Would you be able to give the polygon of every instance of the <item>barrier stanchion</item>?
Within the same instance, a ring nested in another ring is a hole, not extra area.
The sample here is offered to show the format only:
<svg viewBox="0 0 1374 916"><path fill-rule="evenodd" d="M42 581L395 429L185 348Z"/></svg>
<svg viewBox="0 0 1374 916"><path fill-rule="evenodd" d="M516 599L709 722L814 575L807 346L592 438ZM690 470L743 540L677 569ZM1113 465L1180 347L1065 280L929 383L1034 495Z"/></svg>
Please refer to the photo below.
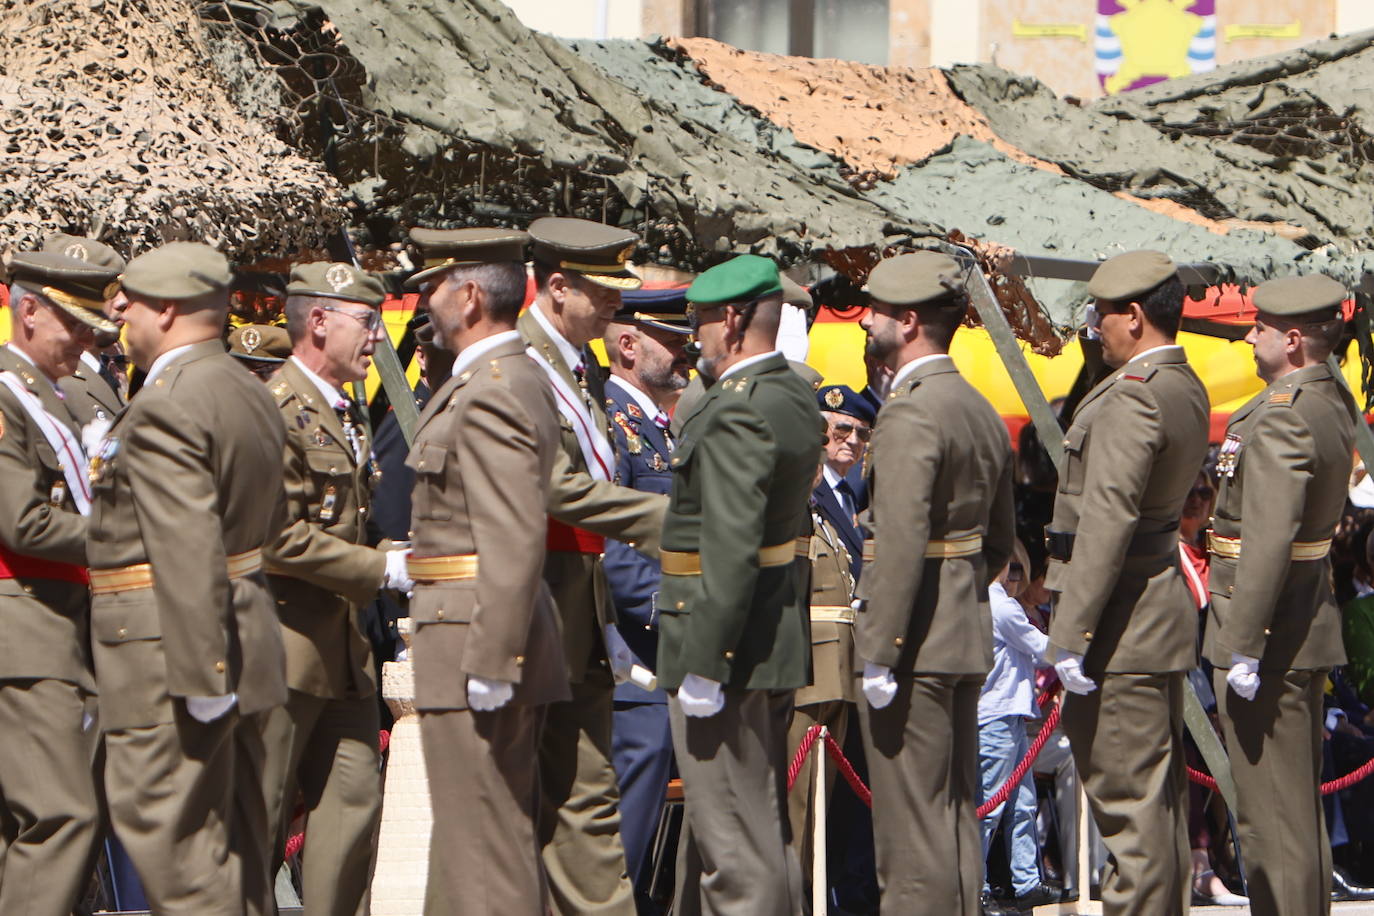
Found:
<svg viewBox="0 0 1374 916"><path fill-rule="evenodd" d="M812 886L812 911L815 916L824 916L828 913L827 816L825 790L825 770L826 754L816 753L813 795ZM828 743L832 740L827 727L821 725L818 739Z"/></svg>

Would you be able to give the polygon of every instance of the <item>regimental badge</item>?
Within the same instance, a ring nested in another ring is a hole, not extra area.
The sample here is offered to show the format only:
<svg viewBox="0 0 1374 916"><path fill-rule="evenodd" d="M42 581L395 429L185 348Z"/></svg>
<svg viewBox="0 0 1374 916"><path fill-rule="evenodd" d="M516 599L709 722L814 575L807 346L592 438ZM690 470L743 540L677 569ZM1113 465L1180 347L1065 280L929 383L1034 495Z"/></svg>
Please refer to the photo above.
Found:
<svg viewBox="0 0 1374 916"><path fill-rule="evenodd" d="M259 347L262 341L261 334L257 329L249 327L245 329L241 335L240 341L246 352L251 353Z"/></svg>
<svg viewBox="0 0 1374 916"><path fill-rule="evenodd" d="M1220 448L1217 463L1217 471L1219 475L1223 475L1229 479L1234 478L1242 445L1242 439L1238 434L1228 433Z"/></svg>
<svg viewBox="0 0 1374 916"><path fill-rule="evenodd" d="M317 427L314 432L313 436L315 444L319 446L328 446L330 443L330 437L324 432L322 428Z"/></svg>
<svg viewBox="0 0 1374 916"><path fill-rule="evenodd" d="M838 388L831 388L824 396L824 400L827 406L836 409L840 408L843 404L844 399L843 394Z"/></svg>
<svg viewBox="0 0 1374 916"><path fill-rule="evenodd" d="M639 455L643 449L643 442L641 437L636 434L627 434L627 450L632 455Z"/></svg>
<svg viewBox="0 0 1374 916"><path fill-rule="evenodd" d="M667 470L668 466L661 454L657 452L655 452L650 462L651 468L655 471L662 472Z"/></svg>
<svg viewBox="0 0 1374 916"><path fill-rule="evenodd" d="M344 264L335 264L328 269L325 274L325 280L330 286L336 294L354 283L353 272Z"/></svg>
<svg viewBox="0 0 1374 916"><path fill-rule="evenodd" d="M89 262L89 254L87 249L82 243L71 243L61 252L68 257L85 262Z"/></svg>
<svg viewBox="0 0 1374 916"><path fill-rule="evenodd" d="M324 491L318 518L322 522L332 522L336 516L337 494L335 486L329 484Z"/></svg>
<svg viewBox="0 0 1374 916"><path fill-rule="evenodd" d="M629 403L626 408L629 416L637 420L642 420L645 416L641 409L634 403Z"/></svg>
<svg viewBox="0 0 1374 916"><path fill-rule="evenodd" d="M65 500L67 491L65 481L61 479L54 481L50 489L49 500L50 505L57 507L62 506Z"/></svg>

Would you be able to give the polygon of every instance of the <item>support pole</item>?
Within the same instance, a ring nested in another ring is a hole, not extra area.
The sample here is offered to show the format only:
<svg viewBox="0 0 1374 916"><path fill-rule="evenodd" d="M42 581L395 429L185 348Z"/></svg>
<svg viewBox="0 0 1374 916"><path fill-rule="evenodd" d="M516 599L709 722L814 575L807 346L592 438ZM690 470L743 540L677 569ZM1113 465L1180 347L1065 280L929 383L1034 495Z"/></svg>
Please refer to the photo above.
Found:
<svg viewBox="0 0 1374 916"><path fill-rule="evenodd" d="M812 749L815 758L812 808L813 812L812 913L816 916L825 916L828 912L827 817L825 786L826 782L825 771L827 756L825 743L829 735L828 728L823 724Z"/></svg>

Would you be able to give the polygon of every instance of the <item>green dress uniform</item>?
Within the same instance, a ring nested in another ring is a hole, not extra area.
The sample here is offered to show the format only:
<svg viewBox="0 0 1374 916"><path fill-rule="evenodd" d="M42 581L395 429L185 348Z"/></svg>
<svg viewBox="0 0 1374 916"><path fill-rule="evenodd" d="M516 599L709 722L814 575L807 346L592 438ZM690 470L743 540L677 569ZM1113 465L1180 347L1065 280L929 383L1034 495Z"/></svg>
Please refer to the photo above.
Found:
<svg viewBox="0 0 1374 916"><path fill-rule="evenodd" d="M536 303L519 318L518 328L533 358L561 381L555 395L574 399L579 420L559 412L560 446L553 467L548 508L549 532L544 574L559 610L572 698L548 708L540 744L541 817L540 838L555 913L634 914L633 892L619 835L619 793L612 761L613 682L601 633L617 619L601 560L604 537L620 540L651 556L657 549L666 497L612 484L613 464L594 475L577 434L594 435L597 430L610 442L601 369L588 349L583 348L581 378L563 354L559 339L535 317ZM582 220L545 218L530 225L533 257L553 270L577 273L587 281L634 289L640 282L625 269L625 261L637 240L635 234Z"/></svg>
<svg viewBox="0 0 1374 916"><path fill-rule="evenodd" d="M0 384L0 616L5 632L0 644L0 811L0 913L70 914L88 883L98 839L99 810L95 766L99 732L93 721L95 684L89 657L89 607L86 570L87 520L78 507L67 474L74 472L80 485L86 478L80 455L80 429L52 381L12 345L0 349L0 372L24 394ZM74 316L93 324L99 314L99 290L115 276L59 255L20 253L10 265L15 281L42 293ZM59 426L68 444L54 445L40 424Z"/></svg>
<svg viewBox="0 0 1374 916"><path fill-rule="evenodd" d="M386 554L366 544L373 471L371 445L351 403L337 389L327 394L299 363L288 359L268 386L285 428L284 479L287 507L286 526L263 553L280 622L286 660L287 703L260 718L267 753L264 792L273 838L273 871L280 867L298 794L304 795L309 852L304 856L302 882L306 913L336 916L363 916L367 910L374 835L381 807L379 715L371 644L358 625L360 609L377 594L386 574ZM286 296L316 296L376 308L385 296L380 282L347 264L311 263L294 269Z"/></svg>
<svg viewBox="0 0 1374 916"><path fill-rule="evenodd" d="M1238 820L1252 913L1263 916L1328 912L1332 864L1320 793L1323 691L1330 668L1345 663L1340 615L1331 584L1330 541L1345 506L1357 409L1347 389L1323 361L1281 375L1231 416L1219 461L1220 485L1211 533L1211 602L1204 651L1214 667L1215 689L1238 799ZM1262 320L1270 315L1332 321L1347 291L1336 281L1315 275L1271 281L1256 288L1254 299ZM1249 701L1228 688L1226 679L1234 654L1259 659L1259 693Z"/></svg>
<svg viewBox="0 0 1374 916"><path fill-rule="evenodd" d="M93 505L88 546L92 593L92 642L106 760L105 784L112 826L133 861L154 913L193 916L271 913L275 905L269 871L270 834L262 792L263 747L255 716L285 702L284 657L274 602L261 566L261 551L282 529L285 503L281 470L285 434L276 407L265 387L238 366L218 338L171 350L156 361L143 388L115 424L92 462ZM196 243L172 243L133 260L122 279L127 290L158 300L227 293L231 274L221 254ZM207 723L191 714L189 699L233 697L233 706Z"/></svg>
<svg viewBox="0 0 1374 916"><path fill-rule="evenodd" d="M1062 719L1091 809L1109 854L1102 880L1102 897L1107 914L1151 916L1188 910L1191 887L1187 836L1182 711L1185 672L1196 664L1196 609L1179 568L1177 528L1182 507L1206 456L1210 410L1205 389L1179 346L1167 346L1139 354L1095 386L1078 405L1064 439L1066 457L1048 537L1051 556L1045 586L1055 594L1049 637L1053 646L1084 657L1083 670L1100 685L1091 694L1066 696ZM1161 253L1131 252L1103 263L1088 289L1099 299L1125 302L1149 292L1174 275L1174 265Z"/></svg>
<svg viewBox="0 0 1374 916"><path fill-rule="evenodd" d="M811 662L804 564L809 552L809 495L820 455L824 427L811 390L776 351L739 362L702 396L686 420L671 465L674 476L661 553L659 684L668 691L674 747L684 786L686 813L677 871L676 912L792 916L801 911L800 870L790 839L786 799L787 731L796 689L811 682ZM700 303L746 302L781 292L775 264L758 256L742 256L703 273L688 290L688 301ZM723 709L708 718L686 717L676 692L689 673L722 684Z"/></svg>
<svg viewBox="0 0 1374 916"><path fill-rule="evenodd" d="M1011 555L1014 536L1010 440L998 412L963 378L947 354L925 356L899 368L891 395L877 414L867 472L870 506L862 522L868 533L855 628L856 674L868 663L888 667L896 680L896 697L880 708L861 700L859 714L873 794L874 839L883 912L909 914L979 914L982 879L981 837L976 812L978 788L977 700L992 659L992 624L987 588ZM869 276L868 289L875 300L894 306L930 309L968 307L950 288L960 269L950 257L932 252L916 252L882 261Z"/></svg>

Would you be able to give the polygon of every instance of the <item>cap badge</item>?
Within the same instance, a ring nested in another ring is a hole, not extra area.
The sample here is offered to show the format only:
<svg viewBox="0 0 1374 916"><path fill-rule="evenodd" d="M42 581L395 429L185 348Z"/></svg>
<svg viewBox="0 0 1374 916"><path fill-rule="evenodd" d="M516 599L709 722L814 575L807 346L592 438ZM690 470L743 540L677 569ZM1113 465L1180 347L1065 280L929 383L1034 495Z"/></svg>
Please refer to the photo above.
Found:
<svg viewBox="0 0 1374 916"><path fill-rule="evenodd" d="M240 339L245 351L250 353L257 349L261 344L261 334L257 329L249 328L244 330Z"/></svg>
<svg viewBox="0 0 1374 916"><path fill-rule="evenodd" d="M66 256L83 261L89 261L89 254L85 246L79 243L72 243L65 248L62 253Z"/></svg>
<svg viewBox="0 0 1374 916"><path fill-rule="evenodd" d="M842 392L838 389L830 389L824 396L825 402L829 407L839 409L843 404L844 399Z"/></svg>
<svg viewBox="0 0 1374 916"><path fill-rule="evenodd" d="M326 271L325 280L336 294L354 283L353 273L346 265L333 265Z"/></svg>
<svg viewBox="0 0 1374 916"><path fill-rule="evenodd" d="M627 262L635 250L636 243L632 242L621 251L618 253L617 258L618 263L623 264Z"/></svg>

